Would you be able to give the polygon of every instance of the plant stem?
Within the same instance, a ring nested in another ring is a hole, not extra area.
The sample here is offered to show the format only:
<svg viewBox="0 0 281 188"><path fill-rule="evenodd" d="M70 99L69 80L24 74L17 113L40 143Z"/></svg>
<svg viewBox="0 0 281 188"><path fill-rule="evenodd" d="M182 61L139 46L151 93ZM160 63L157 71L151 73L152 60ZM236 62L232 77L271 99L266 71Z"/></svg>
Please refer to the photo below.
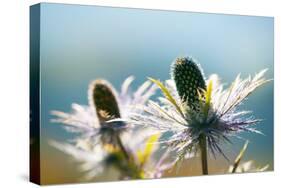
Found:
<svg viewBox="0 0 281 188"><path fill-rule="evenodd" d="M127 160L131 159L130 158L130 157L122 142L119 133L117 136L116 134L117 140L118 146L119 146L124 155Z"/></svg>
<svg viewBox="0 0 281 188"><path fill-rule="evenodd" d="M117 136L117 142L120 149L124 155L125 159L127 162L127 168L123 169L120 170L124 172L124 174L120 176L120 180L123 180L125 176L126 177L130 177L138 179L143 179L143 178L139 171L138 172L138 167L136 166L134 162L130 156L130 155L124 146L121 139L119 133ZM131 166L132 165L134 166Z"/></svg>
<svg viewBox="0 0 281 188"><path fill-rule="evenodd" d="M199 144L201 153L201 157L202 171L203 175L208 175L208 165L207 150L206 137L205 135L201 135L199 139Z"/></svg>

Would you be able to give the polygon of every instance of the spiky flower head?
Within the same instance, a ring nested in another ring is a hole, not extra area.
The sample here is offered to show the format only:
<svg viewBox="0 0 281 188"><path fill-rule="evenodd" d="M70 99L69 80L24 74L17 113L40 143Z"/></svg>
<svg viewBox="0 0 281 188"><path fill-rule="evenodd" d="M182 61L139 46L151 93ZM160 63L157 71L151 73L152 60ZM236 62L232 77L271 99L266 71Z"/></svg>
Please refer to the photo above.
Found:
<svg viewBox="0 0 281 188"><path fill-rule="evenodd" d="M206 141L207 149L214 155L219 153L226 157L221 147L223 143L231 143L230 136L237 136L238 133L247 132L262 133L253 126L261 121L252 117L251 112L241 110L238 106L256 89L269 81L263 77L266 71L264 69L253 77L250 76L242 81L239 74L232 84L224 90L224 86L217 75L211 75L208 80L205 80L203 74L198 65L190 57L177 59L172 65L172 79L163 83L155 79L150 78L161 90L165 97L159 97L159 102L149 101L147 106L143 107L144 113L140 114L134 114L131 121L142 126L152 127L162 132L170 132L172 136L164 140L177 150L178 155L178 159L182 159L183 156L189 152L198 150L198 147L202 141L202 134L204 137L203 141ZM195 90L199 90L198 95L194 94Z"/></svg>
<svg viewBox="0 0 281 188"><path fill-rule="evenodd" d="M64 124L66 129L71 132L76 132L80 133L75 139L68 143L60 143L52 141L52 145L75 158L78 161L83 163L82 170L87 171L87 177L92 178L101 173L109 167L115 167L120 173L120 178L149 178L161 174L163 170L167 168L171 162L166 163L164 160L159 161L156 159L155 150L148 149L151 143L144 148L143 145L152 138L155 133L146 128L140 130L130 123L126 123L121 119L128 119L134 113L141 113L140 109L135 106L144 105L150 97L154 94L156 87L152 85L150 81L146 81L134 92L131 91L130 86L134 78L129 76L123 83L119 94L112 85L108 81L100 79L92 82L89 87L88 94L89 105L85 106L74 104L72 106L74 112L68 113L57 111L50 112L57 117L51 121Z"/></svg>
<svg viewBox="0 0 281 188"><path fill-rule="evenodd" d="M60 111L54 110L50 113L56 117L50 121L57 123L63 124L65 129L70 132L80 133L79 139L80 138L90 139L93 144L99 143L101 140L101 135L103 135L105 127L109 127L118 131L127 128L128 124L120 123L123 121L112 121L122 118L126 119L130 117L132 113L139 113L141 110L135 107L146 103L149 98L155 93L156 87L152 86L151 82L147 81L142 84L137 90L133 92L131 88L131 84L135 78L133 76L129 76L122 84L120 92L117 92L115 88L107 81L102 79L96 80L90 83L88 91L88 105L82 105L75 103L72 104L72 112L68 113ZM129 127L132 128L133 126Z"/></svg>
<svg viewBox="0 0 281 188"><path fill-rule="evenodd" d="M181 58L177 58L174 62L171 67L171 75L176 85L177 92L181 99L183 103L186 103L190 108L194 110L199 108L199 92L201 92L206 89L206 85L205 80L203 74L203 72L200 67L195 61L195 60L190 57L185 57Z"/></svg>

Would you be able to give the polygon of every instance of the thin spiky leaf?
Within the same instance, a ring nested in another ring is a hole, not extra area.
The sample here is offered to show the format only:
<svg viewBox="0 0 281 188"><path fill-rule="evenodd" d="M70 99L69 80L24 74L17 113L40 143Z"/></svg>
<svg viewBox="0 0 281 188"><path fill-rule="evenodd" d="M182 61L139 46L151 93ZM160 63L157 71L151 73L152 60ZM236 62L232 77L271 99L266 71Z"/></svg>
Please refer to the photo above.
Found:
<svg viewBox="0 0 281 188"><path fill-rule="evenodd" d="M243 157L246 150L248 146L248 143L250 142L246 141L243 147L240 152L236 158L233 166L232 173L235 173L240 162L242 158Z"/></svg>
<svg viewBox="0 0 281 188"><path fill-rule="evenodd" d="M175 99L173 97L169 91L164 85L163 83L158 80L154 79L149 77L148 79L157 85L161 90L164 95L175 107L179 113L183 116L184 116L182 111L180 107L177 103Z"/></svg>
<svg viewBox="0 0 281 188"><path fill-rule="evenodd" d="M144 165L149 159L150 158L154 148L155 144L155 142L159 139L160 135L161 134L155 134L151 136L147 139L145 147L143 151L138 151L137 154L138 159L141 165Z"/></svg>
<svg viewBox="0 0 281 188"><path fill-rule="evenodd" d="M207 88L205 92L205 101L204 114L206 118L208 115L209 110L211 106L211 98L213 85L211 80L207 86Z"/></svg>

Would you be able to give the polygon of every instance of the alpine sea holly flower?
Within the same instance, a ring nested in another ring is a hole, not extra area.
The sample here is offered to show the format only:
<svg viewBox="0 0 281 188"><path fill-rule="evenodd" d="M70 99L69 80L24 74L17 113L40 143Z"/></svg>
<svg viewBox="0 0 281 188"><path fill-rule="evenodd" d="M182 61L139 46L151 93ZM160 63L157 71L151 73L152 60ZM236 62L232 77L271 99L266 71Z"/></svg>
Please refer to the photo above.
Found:
<svg viewBox="0 0 281 188"><path fill-rule="evenodd" d="M231 143L229 137L241 132L250 132L261 133L252 126L261 120L255 119L251 116L249 111L238 110L238 106L257 88L269 81L263 77L266 71L264 69L253 77L250 76L242 81L239 74L232 84L225 90L217 75L211 75L208 80L205 79L203 72L198 63L190 57L185 58L177 58L171 67L171 80L167 80L164 84L157 80L150 78L159 87L166 98L159 97L159 103L151 101L148 102L147 106L143 107L144 113L140 114L135 114L132 119L134 123L143 126L153 127L162 132L172 132L173 134L167 141L170 145L177 149L178 155L178 159L182 159L188 152L200 150L201 156L202 170L203 174L208 174L207 154L209 150L215 157L215 153L219 153L226 157L221 148L221 144L226 142Z"/></svg>
<svg viewBox="0 0 281 188"><path fill-rule="evenodd" d="M79 136L71 142L66 144L54 142L51 142L52 145L69 154L84 164L82 168L88 172L88 177L93 177L108 167L115 167L120 173L120 178L146 178L160 176L163 170L171 166L171 161L166 163L167 154L163 155L160 161L155 160L156 155L152 145L158 139L151 130L146 128L142 129L135 128L133 125L123 121L122 118L127 119L134 113L140 113L140 110L135 106L144 105L150 96L154 94L156 88L148 81L141 85L135 93L130 94L129 87L134 78L130 77L124 81L120 94L117 93L110 83L104 80L96 80L90 85L88 94L89 98L89 106L82 106L77 104L73 104L74 113L66 113L58 111L52 111L53 115L58 116L52 122L63 123L69 131L80 132Z"/></svg>
<svg viewBox="0 0 281 188"><path fill-rule="evenodd" d="M124 130L129 126L121 121L117 121L120 117L126 119L130 117L132 113L138 113L139 109L136 106L145 104L150 97L155 93L156 87L151 85L151 84L148 80L140 86L135 92L132 92L130 86L135 77L130 76L122 84L120 93L118 93L110 83L105 80L95 80L89 85L88 96L89 105L82 105L74 103L72 105L72 112L68 113L55 110L51 111L52 116L53 115L57 117L51 122L63 124L65 129L70 132L80 133L76 142L82 139L86 140L90 139L92 144L94 145L101 142L109 142L111 141L116 143L116 140L111 140L110 132L113 130L119 131ZM114 119L115 121L108 121Z"/></svg>

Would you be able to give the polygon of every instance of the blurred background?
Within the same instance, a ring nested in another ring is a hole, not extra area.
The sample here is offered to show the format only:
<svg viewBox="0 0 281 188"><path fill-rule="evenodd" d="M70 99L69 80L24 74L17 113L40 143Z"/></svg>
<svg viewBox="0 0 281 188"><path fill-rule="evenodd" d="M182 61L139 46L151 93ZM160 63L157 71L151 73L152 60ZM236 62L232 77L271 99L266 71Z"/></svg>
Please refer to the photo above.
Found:
<svg viewBox="0 0 281 188"><path fill-rule="evenodd" d="M61 183L80 182L83 174L77 170L78 164L70 157L52 147L48 144L49 140L65 141L74 137L57 124L50 123L50 110L57 110L69 112L73 102L87 105L87 95L88 83L97 78L104 78L108 80L119 90L122 82L128 75L133 75L137 78L133 84L134 89L145 80L148 76L164 80L170 77L169 71L171 62L178 56L190 55L199 61L207 78L211 73L217 73L226 85L231 83L239 72L242 77L255 74L263 68L268 68L266 78L273 78L274 19L269 17L238 16L230 15L134 9L86 6L55 4L41 4L41 11L41 137L41 171L43 184L50 183ZM269 164L269 170L273 170L273 81L254 92L244 104L243 109L254 111L254 116L265 120L257 126L265 135L249 134L240 135L251 140L243 160L254 160L256 164L262 166ZM201 175L199 160L184 161L183 166L177 174L174 169L166 173L167 177L176 176ZM229 163L225 159L219 158L215 160L210 158L210 174L220 174L226 171ZM244 144L243 140L234 140L234 145L225 147L227 156L231 159L235 158ZM111 175L108 173L92 181L114 180Z"/></svg>

